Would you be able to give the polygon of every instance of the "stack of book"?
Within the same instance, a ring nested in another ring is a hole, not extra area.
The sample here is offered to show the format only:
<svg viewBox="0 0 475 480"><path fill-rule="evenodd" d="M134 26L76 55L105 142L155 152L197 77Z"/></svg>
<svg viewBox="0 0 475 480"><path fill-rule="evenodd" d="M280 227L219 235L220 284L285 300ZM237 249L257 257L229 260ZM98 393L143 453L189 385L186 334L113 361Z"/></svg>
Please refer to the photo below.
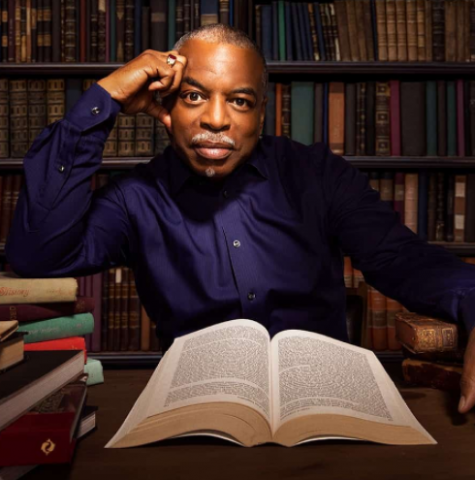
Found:
<svg viewBox="0 0 475 480"><path fill-rule="evenodd" d="M425 386L450 391L460 391L460 383L463 367L463 360L468 338L466 331L462 326L445 321L441 319L409 312L398 312L396 316L396 336L401 344L405 358L402 363L404 380L411 385Z"/></svg>
<svg viewBox="0 0 475 480"><path fill-rule="evenodd" d="M0 323L15 320L19 322L18 332L24 332L25 351L66 350L82 350L84 360L84 369L88 376L87 384L91 385L103 382L102 364L97 360L88 358L84 336L94 331L94 318L92 313L95 306L94 298L89 296L77 296L78 288L78 282L76 278L43 278L33 279L21 278L13 272L9 271L0 272Z"/></svg>

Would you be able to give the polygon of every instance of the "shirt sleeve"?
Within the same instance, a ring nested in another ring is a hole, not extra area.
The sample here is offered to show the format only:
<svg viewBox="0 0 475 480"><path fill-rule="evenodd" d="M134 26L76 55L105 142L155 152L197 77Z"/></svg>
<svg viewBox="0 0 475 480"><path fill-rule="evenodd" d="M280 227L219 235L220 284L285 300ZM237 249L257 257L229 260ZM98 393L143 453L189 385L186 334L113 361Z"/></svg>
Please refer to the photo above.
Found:
<svg viewBox="0 0 475 480"><path fill-rule="evenodd" d="M328 203L328 224L331 237L337 242L345 255L349 255L355 268L361 270L367 283L385 295L400 302L409 310L463 324L469 333L475 325L475 266L464 262L442 246L430 244L422 240L411 230L401 223L399 214L386 203L381 200L379 192L372 188L367 177L343 158L334 154L326 147L323 156L323 186Z"/></svg>
<svg viewBox="0 0 475 480"><path fill-rule="evenodd" d="M104 146L120 108L120 104L111 98L110 94L97 84L93 84L63 118L47 126L35 139L23 161L25 179L15 210L5 248L6 258L13 271L24 277L42 277L87 275L124 262L128 246L128 225L125 204L121 190L113 183L95 192L91 191L91 177L100 168Z"/></svg>

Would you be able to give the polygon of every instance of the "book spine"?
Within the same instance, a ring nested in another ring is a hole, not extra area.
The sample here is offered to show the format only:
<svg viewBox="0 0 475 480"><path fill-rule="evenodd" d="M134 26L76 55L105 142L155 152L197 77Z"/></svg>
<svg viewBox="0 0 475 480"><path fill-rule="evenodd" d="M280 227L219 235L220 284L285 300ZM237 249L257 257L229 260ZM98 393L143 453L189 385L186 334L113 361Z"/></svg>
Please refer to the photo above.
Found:
<svg viewBox="0 0 475 480"><path fill-rule="evenodd" d="M454 212L454 242L465 242L465 226L466 204L466 193L467 175L459 174L455 176L455 189Z"/></svg>
<svg viewBox="0 0 475 480"><path fill-rule="evenodd" d="M85 363L86 363L87 359L87 352L85 339L83 337L76 336L72 337L68 337L60 339L51 340L25 344L24 349L26 351L39 351L62 350L83 350Z"/></svg>

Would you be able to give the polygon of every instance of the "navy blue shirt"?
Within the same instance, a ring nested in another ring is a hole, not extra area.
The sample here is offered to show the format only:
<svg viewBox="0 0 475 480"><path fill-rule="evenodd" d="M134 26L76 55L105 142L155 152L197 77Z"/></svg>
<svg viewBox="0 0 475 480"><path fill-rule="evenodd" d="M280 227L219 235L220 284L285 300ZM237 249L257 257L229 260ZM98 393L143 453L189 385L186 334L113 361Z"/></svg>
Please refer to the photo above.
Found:
<svg viewBox="0 0 475 480"><path fill-rule="evenodd" d="M355 268L362 271L367 282L385 295L396 299L410 310L464 323L470 331L475 323L475 266L465 263L442 247L428 244L400 222L399 214L392 210L369 185L367 176L321 143L306 146L285 137L263 136L249 159L218 184L195 174L179 158L171 146L147 163L137 165L130 171L113 177L108 185L94 192L90 188L91 177L100 167L104 145L121 106L102 88L95 83L62 119L46 127L35 140L24 160L25 184L19 198L6 248L6 256L14 271L25 277L54 277L87 275L125 264L133 269L138 293L150 317L157 321L158 334L167 340L225 320L243 318L253 319L266 327L272 336L285 329L302 329L316 332L347 341L343 268L343 255L349 255Z"/></svg>

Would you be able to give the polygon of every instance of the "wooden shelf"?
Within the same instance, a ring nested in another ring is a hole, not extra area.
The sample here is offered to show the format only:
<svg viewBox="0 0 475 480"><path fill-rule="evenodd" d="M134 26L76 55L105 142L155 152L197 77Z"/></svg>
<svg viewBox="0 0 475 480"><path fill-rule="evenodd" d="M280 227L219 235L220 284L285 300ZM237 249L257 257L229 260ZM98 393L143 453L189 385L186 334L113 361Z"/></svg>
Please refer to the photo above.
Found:
<svg viewBox="0 0 475 480"><path fill-rule="evenodd" d="M440 169L444 168L453 169L470 169L475 168L475 157L390 157L374 156L370 157L352 156L343 156L347 161L358 168L373 169ZM121 169L130 169L139 163L148 163L153 156L148 157L108 157L103 159L101 166L101 170ZM0 160L0 170L23 169L23 158L5 158Z"/></svg>
<svg viewBox="0 0 475 480"><path fill-rule="evenodd" d="M475 63L434 62L346 62L324 61L320 62L310 61L267 61L269 74L311 74L326 75L334 77L352 75L375 75L379 77L386 76L412 76L416 75L425 76L473 76L475 72ZM0 75L27 75L31 74L43 76L74 75L90 75L96 77L101 77L109 74L124 65L123 63L30 63L1 62L0 67Z"/></svg>

